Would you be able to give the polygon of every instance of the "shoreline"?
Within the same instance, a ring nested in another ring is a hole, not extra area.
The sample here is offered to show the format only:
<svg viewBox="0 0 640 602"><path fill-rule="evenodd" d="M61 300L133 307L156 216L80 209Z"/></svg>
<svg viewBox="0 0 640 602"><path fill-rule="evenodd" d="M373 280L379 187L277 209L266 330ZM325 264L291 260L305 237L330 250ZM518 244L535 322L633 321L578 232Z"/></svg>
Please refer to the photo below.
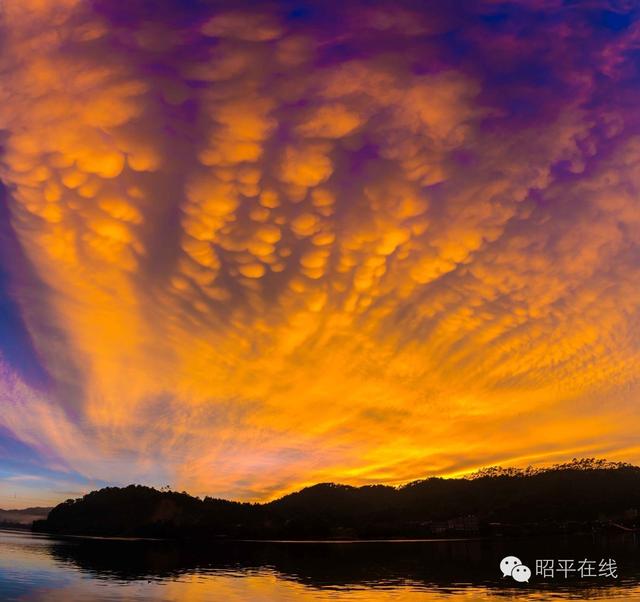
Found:
<svg viewBox="0 0 640 602"><path fill-rule="evenodd" d="M333 538L288 539L232 538L223 537L215 538L162 538L88 535L63 533L52 533L41 531L34 531L28 528L22 529L0 528L0 532L28 533L37 536L44 536L55 539L63 540L68 539L86 541L157 543L200 546L218 544L309 544L313 545L328 544L352 545L363 544L397 544L474 542L481 541L494 542L502 540L512 540L546 538L556 538L560 539L576 537L624 537L635 533L624 531L616 531L520 533L448 537L412 538L347 538L343 539Z"/></svg>
<svg viewBox="0 0 640 602"><path fill-rule="evenodd" d="M77 539L95 541L140 542L187 543L191 544L234 543L306 544L350 544L373 543L427 543L494 540L501 539L503 536L484 536L425 538L376 538L368 539L364 538L328 539L317 538L309 539L277 539L271 538L267 539L253 538L228 538L224 537L207 539L191 538L162 538L115 536L108 536L45 532L32 530L28 525L23 528L0 527L0 532L28 533L33 535L44 536L61 539Z"/></svg>

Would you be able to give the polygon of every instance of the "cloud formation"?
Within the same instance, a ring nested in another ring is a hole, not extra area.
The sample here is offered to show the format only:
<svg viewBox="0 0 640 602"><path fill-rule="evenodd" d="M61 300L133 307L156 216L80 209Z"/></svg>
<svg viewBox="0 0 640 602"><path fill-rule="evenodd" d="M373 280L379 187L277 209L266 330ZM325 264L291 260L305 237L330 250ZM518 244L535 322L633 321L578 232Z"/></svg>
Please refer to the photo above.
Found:
<svg viewBox="0 0 640 602"><path fill-rule="evenodd" d="M304 3L167 2L153 11L146 3L10 0L3 6L0 105L0 177L7 190L10 226L29 267L28 275L1 260L13 277L11 292L38 359L51 378L45 387L22 382L12 366L12 350L3 351L1 426L43 458L44 467L112 482L139 481L246 499L264 499L301 485L322 480L395 483L428 475L464 472L489 463L543 463L585 454L640 461L636 416L640 256L638 72L636 61L640 30L634 7L623 2L467 2L446 8L438 2Z"/></svg>

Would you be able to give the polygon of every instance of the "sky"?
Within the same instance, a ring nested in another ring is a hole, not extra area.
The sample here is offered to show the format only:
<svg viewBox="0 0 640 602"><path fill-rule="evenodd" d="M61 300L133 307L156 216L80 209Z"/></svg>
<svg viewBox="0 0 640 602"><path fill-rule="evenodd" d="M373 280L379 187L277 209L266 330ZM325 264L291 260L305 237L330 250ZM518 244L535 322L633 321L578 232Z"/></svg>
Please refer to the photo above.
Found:
<svg viewBox="0 0 640 602"><path fill-rule="evenodd" d="M640 287L640 13L636 2L623 0L308 1L108 0L4 0L0 19L0 508L52 504L102 486L139 483L240 500L267 500L316 482L399 484L433 475L460 475L485 466L541 466L584 456L640 463Z"/></svg>

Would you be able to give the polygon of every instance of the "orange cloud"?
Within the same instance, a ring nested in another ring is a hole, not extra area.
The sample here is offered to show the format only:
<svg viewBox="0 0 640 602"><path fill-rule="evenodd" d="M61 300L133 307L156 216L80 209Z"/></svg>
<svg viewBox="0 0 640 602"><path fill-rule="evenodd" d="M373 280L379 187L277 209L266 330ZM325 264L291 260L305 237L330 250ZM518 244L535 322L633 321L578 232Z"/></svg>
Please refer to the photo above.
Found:
<svg viewBox="0 0 640 602"><path fill-rule="evenodd" d="M316 480L398 482L431 474L460 472L490 463L544 462L584 454L637 459L633 405L639 352L632 335L638 309L638 139L630 133L635 122L624 99L600 111L586 105L599 102L591 62L557 74L576 87L576 95L533 98L547 112L529 124L493 96L498 84L469 61L444 63L446 41L431 43L432 70L415 68L425 49L414 37L430 30L435 37L449 17L405 10L397 14L360 7L362 23L336 37L317 27L289 28L285 17L270 8L221 11L167 24L152 15L122 23L81 3L9 2L5 16L0 123L4 138L0 177L9 190L12 226L46 294L55 328L64 334L64 347L39 320L28 285L16 292L37 350L58 381L75 380L76 399L65 398L60 387L43 396L19 384L21 404L0 412L0 424L59 464L91 477L117 481L166 479L179 488L257 500ZM558 36L553 50L565 54L581 42ZM354 49L339 59L326 49L343 41Z"/></svg>

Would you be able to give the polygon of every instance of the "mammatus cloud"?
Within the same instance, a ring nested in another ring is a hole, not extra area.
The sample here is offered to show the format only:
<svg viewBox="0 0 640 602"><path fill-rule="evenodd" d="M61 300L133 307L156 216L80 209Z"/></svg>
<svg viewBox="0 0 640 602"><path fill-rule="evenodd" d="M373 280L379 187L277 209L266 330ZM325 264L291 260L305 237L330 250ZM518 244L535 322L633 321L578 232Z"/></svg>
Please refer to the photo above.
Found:
<svg viewBox="0 0 640 602"><path fill-rule="evenodd" d="M167 482L190 491L259 500L312 481L396 482L496 463L542 463L584 454L640 461L637 433L638 322L640 259L638 75L633 57L640 35L631 7L611 1L567 8L562 2L501 4L474 1L448 11L440 3L320 4L167 3L153 12L143 3L8 1L3 5L0 103L1 179L8 190L11 227L34 275L15 279L14 296L51 385L39 390L19 381L5 356L0 424L56 468L114 482Z"/></svg>

